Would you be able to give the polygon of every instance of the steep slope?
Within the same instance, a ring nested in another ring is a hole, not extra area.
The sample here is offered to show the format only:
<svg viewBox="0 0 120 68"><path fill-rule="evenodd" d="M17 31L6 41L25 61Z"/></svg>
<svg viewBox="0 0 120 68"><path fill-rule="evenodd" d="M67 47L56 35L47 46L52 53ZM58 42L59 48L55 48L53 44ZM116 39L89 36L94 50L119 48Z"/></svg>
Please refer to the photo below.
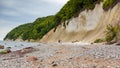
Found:
<svg viewBox="0 0 120 68"><path fill-rule="evenodd" d="M73 18L68 21L66 21L65 25L63 24L59 25L56 31L57 32L53 32L53 30L52 30L46 35L45 35L41 41L41 42L45 42L47 41L52 42L56 42L60 41L67 42L65 41L70 42L80 41L85 42L92 42L99 38L104 38L105 36L105 34L106 26L110 24L113 25L118 24L116 23L120 23L120 3L119 3L113 7L113 8L106 11L102 8L103 4L104 3L99 3L101 4L97 4L94 9L95 10L86 10L81 12L78 17ZM66 27L63 26L67 25L66 26Z"/></svg>

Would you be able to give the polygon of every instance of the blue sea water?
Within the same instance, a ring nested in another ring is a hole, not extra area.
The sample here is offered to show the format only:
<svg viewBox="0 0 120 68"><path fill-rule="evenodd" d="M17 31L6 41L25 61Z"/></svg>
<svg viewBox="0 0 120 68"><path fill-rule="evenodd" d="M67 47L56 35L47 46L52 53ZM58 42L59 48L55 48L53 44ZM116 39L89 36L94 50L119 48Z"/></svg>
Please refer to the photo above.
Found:
<svg viewBox="0 0 120 68"><path fill-rule="evenodd" d="M35 46L39 45L39 43L27 42L22 42L10 41L0 41L0 45L4 45L5 48L10 47L11 47L12 52L13 51L20 50L27 47ZM0 49L0 51L2 50L4 49Z"/></svg>

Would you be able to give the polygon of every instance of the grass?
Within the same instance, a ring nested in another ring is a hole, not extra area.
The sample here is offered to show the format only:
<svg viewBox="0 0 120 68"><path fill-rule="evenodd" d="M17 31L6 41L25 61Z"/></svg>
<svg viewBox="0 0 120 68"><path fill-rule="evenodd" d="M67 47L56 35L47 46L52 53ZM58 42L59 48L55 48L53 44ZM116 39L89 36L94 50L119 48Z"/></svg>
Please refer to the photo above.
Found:
<svg viewBox="0 0 120 68"><path fill-rule="evenodd" d="M105 0L102 7L104 8L102 9L107 9L112 7L117 0Z"/></svg>
<svg viewBox="0 0 120 68"><path fill-rule="evenodd" d="M6 50L2 50L4 51L0 51L0 54L7 54L9 52Z"/></svg>

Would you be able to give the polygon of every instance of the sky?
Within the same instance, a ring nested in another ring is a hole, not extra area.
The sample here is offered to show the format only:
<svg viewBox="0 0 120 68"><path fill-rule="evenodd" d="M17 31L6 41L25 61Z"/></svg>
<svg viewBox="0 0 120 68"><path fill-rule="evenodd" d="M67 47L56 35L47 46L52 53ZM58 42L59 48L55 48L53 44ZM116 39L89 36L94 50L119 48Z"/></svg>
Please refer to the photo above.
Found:
<svg viewBox="0 0 120 68"><path fill-rule="evenodd" d="M45 17L43 16L53 15L57 13L64 5L68 0L0 0L0 40L4 40L3 39L10 30L11 32L11 30L19 25L32 22L39 17Z"/></svg>

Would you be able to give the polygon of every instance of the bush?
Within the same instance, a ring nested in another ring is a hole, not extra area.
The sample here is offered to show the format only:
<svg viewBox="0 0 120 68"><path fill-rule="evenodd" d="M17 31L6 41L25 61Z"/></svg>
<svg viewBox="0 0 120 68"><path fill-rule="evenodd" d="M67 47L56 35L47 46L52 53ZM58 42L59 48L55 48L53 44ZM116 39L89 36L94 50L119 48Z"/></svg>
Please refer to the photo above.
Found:
<svg viewBox="0 0 120 68"><path fill-rule="evenodd" d="M105 41L101 39L97 39L93 42L96 43L100 43Z"/></svg>
<svg viewBox="0 0 120 68"><path fill-rule="evenodd" d="M106 37L105 38L107 42L111 42L113 40L117 41L120 35L119 36L120 32L120 26L118 25L114 26L110 25L108 25L106 29Z"/></svg>

